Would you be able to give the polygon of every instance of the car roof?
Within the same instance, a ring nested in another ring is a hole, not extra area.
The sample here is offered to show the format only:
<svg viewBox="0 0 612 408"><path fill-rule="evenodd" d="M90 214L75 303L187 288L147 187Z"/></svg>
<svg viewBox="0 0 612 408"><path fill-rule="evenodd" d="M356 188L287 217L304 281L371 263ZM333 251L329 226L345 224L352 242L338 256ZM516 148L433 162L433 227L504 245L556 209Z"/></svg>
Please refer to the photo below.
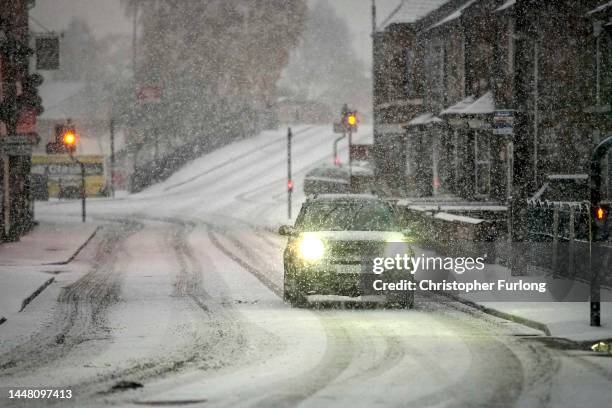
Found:
<svg viewBox="0 0 612 408"><path fill-rule="evenodd" d="M344 168L335 166L323 166L314 168L307 172L306 177L311 176L329 175L344 176L348 176L348 170Z"/></svg>
<svg viewBox="0 0 612 408"><path fill-rule="evenodd" d="M370 194L319 194L308 197L307 201L312 202L321 202L340 201L344 202L349 201L377 201L384 202L380 197Z"/></svg>

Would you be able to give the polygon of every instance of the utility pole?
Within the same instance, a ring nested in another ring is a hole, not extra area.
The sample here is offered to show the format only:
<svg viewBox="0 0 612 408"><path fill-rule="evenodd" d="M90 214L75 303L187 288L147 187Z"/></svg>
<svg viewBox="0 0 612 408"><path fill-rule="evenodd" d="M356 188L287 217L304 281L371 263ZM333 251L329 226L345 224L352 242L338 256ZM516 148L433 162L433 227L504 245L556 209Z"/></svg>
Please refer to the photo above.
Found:
<svg viewBox="0 0 612 408"><path fill-rule="evenodd" d="M291 163L292 155L292 151L291 147L292 143L292 133L291 128L288 128L287 139L287 181L288 203L288 219L291 220L292 216L292 193L294 185L292 178L292 161Z"/></svg>
<svg viewBox="0 0 612 408"><path fill-rule="evenodd" d="M111 152L110 153L110 181L111 195L113 199L115 196L115 138L115 124L114 119L111 112L110 125L110 148Z"/></svg>
<svg viewBox="0 0 612 408"><path fill-rule="evenodd" d="M75 159L74 160L80 165L81 175L81 192L82 214L82 222L85 223L86 221L86 192L85 171L85 167L84 163L79 160Z"/></svg>
<svg viewBox="0 0 612 408"><path fill-rule="evenodd" d="M72 160L80 166L81 180L81 192L82 222L85 223L86 221L86 175L85 164L77 158L73 156L73 151L69 149L69 155Z"/></svg>
<svg viewBox="0 0 612 408"><path fill-rule="evenodd" d="M375 51L376 47L375 42L376 42L377 20L377 14L376 1L372 0L371 10L371 14L372 22L371 20L372 28L371 38L372 44L372 63L371 67L372 103L372 121L374 126L373 131L375 134L376 124L376 114L375 112L377 103L376 100L376 60ZM376 145L376 137L373 133L374 141L374 145Z"/></svg>
<svg viewBox="0 0 612 408"><path fill-rule="evenodd" d="M351 128L349 128L348 133L348 137L349 157L349 180L351 183L351 188L352 186L352 132Z"/></svg>

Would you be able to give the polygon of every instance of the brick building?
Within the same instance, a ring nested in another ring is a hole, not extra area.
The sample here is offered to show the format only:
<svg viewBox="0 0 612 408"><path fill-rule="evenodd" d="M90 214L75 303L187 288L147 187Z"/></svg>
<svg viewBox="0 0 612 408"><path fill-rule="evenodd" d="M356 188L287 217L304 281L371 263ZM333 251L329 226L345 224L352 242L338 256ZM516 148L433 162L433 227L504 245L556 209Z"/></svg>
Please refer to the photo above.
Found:
<svg viewBox="0 0 612 408"><path fill-rule="evenodd" d="M29 47L28 11L35 1L29 0L13 0L3 3L0 9L0 209L0 241L17 239L33 225L33 203L31 199L30 184L31 149L38 141L36 130L36 118L42 109L36 88L41 82L39 75L29 75L29 57L32 51Z"/></svg>
<svg viewBox="0 0 612 408"><path fill-rule="evenodd" d="M591 149L612 129L608 120L611 74L611 38L606 28L612 12L610 3L596 0L559 0L542 2L533 0L449 0L417 18L394 19L375 35L374 47L375 87L375 133L380 173L395 190L417 196L432 196L447 193L466 199L506 202L513 191L529 197L551 173L587 173ZM402 7L409 7L413 2L406 0Z"/></svg>

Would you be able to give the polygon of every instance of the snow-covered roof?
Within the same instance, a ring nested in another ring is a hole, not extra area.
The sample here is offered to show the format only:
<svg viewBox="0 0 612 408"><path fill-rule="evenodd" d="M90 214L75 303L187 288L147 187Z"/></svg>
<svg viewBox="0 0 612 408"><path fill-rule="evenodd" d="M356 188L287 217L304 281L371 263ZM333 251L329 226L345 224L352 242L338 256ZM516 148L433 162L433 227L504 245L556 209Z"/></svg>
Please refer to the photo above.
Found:
<svg viewBox="0 0 612 408"><path fill-rule="evenodd" d="M469 106L475 102L475 97L471 96L466 97L466 98L446 109L441 112L440 115L456 114L460 114Z"/></svg>
<svg viewBox="0 0 612 408"><path fill-rule="evenodd" d="M460 7L456 10L428 28L428 30L441 26L447 23L457 19L461 17L464 11L472 5L479 0L470 0L465 3Z"/></svg>
<svg viewBox="0 0 612 408"><path fill-rule="evenodd" d="M610 1L600 5L594 9L586 13L588 14L585 15L590 15L595 14L604 10L610 7L612 7L612 1Z"/></svg>
<svg viewBox="0 0 612 408"><path fill-rule="evenodd" d="M491 91L489 91L479 98L478 100L468 107L466 109L464 112L466 114L482 114L493 113L495 110L495 105L493 95Z"/></svg>
<svg viewBox="0 0 612 408"><path fill-rule="evenodd" d="M465 216L454 214L452 214L441 212L434 214L434 218L437 219L451 222L455 222L471 224L479 224L485 221L484 220L476 218Z"/></svg>
<svg viewBox="0 0 612 408"><path fill-rule="evenodd" d="M495 112L495 105L493 95L491 91L489 91L476 100L472 96L468 97L447 109L441 112L441 115L469 115L486 114Z"/></svg>
<svg viewBox="0 0 612 408"><path fill-rule="evenodd" d="M425 113L418 116L409 122L408 125L409 126L425 125L433 123L437 123L442 122L442 120L431 113Z"/></svg>
<svg viewBox="0 0 612 408"><path fill-rule="evenodd" d="M399 7L386 20L382 22L381 27L383 30L392 24L401 23L413 23L449 1L450 0L403 0Z"/></svg>
<svg viewBox="0 0 612 408"><path fill-rule="evenodd" d="M497 12L505 10L513 6L516 2L516 0L507 0L506 2L495 10Z"/></svg>
<svg viewBox="0 0 612 408"><path fill-rule="evenodd" d="M589 175L587 174L581 173L579 174L552 174L547 176L548 179L553 180L585 180L589 179Z"/></svg>

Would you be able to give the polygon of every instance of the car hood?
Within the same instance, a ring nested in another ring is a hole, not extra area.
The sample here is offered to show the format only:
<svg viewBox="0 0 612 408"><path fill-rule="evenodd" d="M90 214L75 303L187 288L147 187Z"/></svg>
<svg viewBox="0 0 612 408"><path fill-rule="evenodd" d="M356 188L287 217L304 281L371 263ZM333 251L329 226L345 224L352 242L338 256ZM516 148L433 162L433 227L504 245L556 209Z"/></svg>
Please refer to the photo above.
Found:
<svg viewBox="0 0 612 408"><path fill-rule="evenodd" d="M404 241L403 233L391 231L318 231L316 232L304 232L303 235L307 234L311 234L322 240L329 241L368 241L391 242L400 242Z"/></svg>

